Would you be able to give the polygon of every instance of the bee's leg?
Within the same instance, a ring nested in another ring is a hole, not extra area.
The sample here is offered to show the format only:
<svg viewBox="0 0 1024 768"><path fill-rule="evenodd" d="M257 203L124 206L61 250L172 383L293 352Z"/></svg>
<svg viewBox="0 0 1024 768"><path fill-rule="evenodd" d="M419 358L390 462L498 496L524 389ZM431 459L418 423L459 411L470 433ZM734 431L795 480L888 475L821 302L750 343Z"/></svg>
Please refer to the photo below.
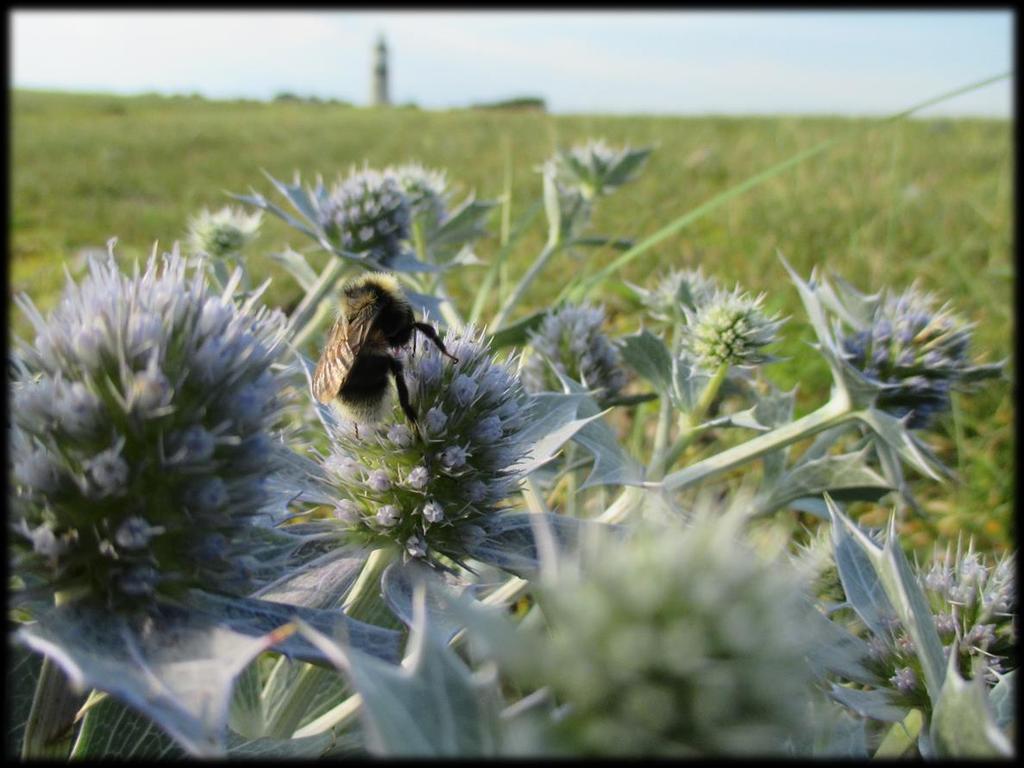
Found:
<svg viewBox="0 0 1024 768"><path fill-rule="evenodd" d="M448 353L444 345L433 326L429 324L421 322L414 322L412 327L422 333L436 345L443 355L457 363L458 359Z"/></svg>
<svg viewBox="0 0 1024 768"><path fill-rule="evenodd" d="M404 369L402 363L395 358L389 358L389 364L390 370L395 379L399 403L403 411L412 425L414 431L419 438L420 436L416 414L410 403L409 394L403 373Z"/></svg>

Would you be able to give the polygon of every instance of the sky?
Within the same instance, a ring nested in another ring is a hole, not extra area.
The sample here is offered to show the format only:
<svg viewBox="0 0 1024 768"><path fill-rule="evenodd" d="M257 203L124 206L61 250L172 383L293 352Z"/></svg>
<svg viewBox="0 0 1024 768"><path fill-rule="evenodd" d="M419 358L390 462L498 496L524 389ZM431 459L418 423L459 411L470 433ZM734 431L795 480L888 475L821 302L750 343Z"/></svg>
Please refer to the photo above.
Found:
<svg viewBox="0 0 1024 768"><path fill-rule="evenodd" d="M13 87L117 93L198 93L208 98L271 98L282 91L368 104L373 46L379 33L388 41L392 101L438 109L521 96L540 96L555 113L758 114L886 115L988 76L1009 72L1013 65L1013 13L1009 11L844 11L726 12L667 10L654 12L434 11L35 11L24 9L11 12ZM1014 113L1010 79L931 108L924 114L1009 117Z"/></svg>

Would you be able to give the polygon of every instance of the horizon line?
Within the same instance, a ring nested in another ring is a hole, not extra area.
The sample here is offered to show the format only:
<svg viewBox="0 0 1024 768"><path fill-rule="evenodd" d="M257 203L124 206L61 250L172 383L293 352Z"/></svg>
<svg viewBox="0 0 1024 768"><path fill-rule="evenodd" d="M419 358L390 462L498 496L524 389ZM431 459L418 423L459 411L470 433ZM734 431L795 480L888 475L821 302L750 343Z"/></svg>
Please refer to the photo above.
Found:
<svg viewBox="0 0 1024 768"><path fill-rule="evenodd" d="M283 90L272 96L263 97L249 95L227 96L209 96L196 91L141 90L135 89L122 91L67 88L63 86L43 86L10 84L8 93L27 92L55 95L86 96L129 99L150 97L194 99L217 103L247 102L271 105L283 95L291 95L298 101L310 103L315 99L328 105L341 106L350 109L397 111L407 109L434 112L485 110L489 108L495 111L535 111L554 116L659 117L812 118L839 118L860 119L883 118L891 116L893 110L862 112L841 112L833 111L811 112L748 112L714 111L689 112L679 111L639 111L559 110L548 107L545 96L534 94L514 94L462 105L440 106L423 106L412 100L381 107L352 101L339 95L326 96L311 93ZM966 119L1012 122L1015 117L986 112L962 112L909 116L913 120ZM541 109L490 106L519 99L538 99L546 103Z"/></svg>

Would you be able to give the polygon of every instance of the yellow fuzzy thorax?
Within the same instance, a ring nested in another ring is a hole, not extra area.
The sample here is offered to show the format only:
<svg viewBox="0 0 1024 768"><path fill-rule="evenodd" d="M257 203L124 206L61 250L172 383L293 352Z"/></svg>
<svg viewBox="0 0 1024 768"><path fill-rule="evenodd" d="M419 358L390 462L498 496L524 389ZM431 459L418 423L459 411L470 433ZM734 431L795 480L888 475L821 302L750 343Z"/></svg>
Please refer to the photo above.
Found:
<svg viewBox="0 0 1024 768"><path fill-rule="evenodd" d="M384 272L368 272L353 278L346 283L344 287L346 289L363 287L370 283L375 284L390 294L402 295L400 284L394 275Z"/></svg>

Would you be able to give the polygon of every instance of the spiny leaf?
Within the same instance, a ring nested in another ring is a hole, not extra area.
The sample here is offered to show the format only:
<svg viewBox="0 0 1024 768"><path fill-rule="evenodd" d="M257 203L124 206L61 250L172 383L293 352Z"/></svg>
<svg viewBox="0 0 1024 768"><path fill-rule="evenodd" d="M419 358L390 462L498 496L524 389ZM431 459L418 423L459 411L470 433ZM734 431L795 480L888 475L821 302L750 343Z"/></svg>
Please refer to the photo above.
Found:
<svg viewBox="0 0 1024 768"><path fill-rule="evenodd" d="M939 758L966 758L1009 757L1013 756L1013 748L1010 742L997 726L990 708L983 681L980 676L969 682L961 677L957 668L957 654L953 653L950 658L941 692L935 702L930 730L931 741Z"/></svg>

